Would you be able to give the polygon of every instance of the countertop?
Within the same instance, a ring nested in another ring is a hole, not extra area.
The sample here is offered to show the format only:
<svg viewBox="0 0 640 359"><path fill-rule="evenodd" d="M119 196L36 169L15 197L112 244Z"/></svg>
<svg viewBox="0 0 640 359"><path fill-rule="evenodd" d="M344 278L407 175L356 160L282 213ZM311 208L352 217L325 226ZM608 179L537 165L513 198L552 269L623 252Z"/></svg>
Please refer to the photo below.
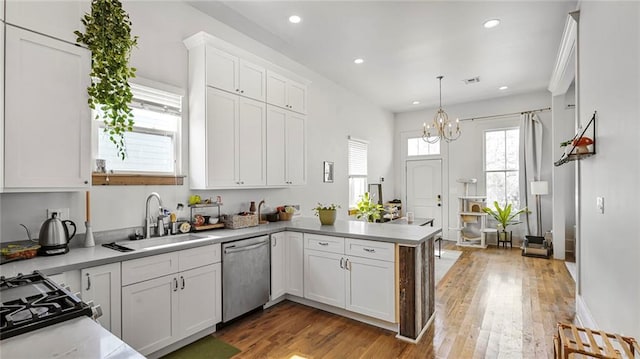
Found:
<svg viewBox="0 0 640 359"><path fill-rule="evenodd" d="M338 236L396 243L409 246L415 246L441 232L440 228L427 226L401 225L389 223L368 223L361 221L355 221L337 220L334 225L321 225L318 219L314 217L296 217L291 221L282 221L241 229L219 229L202 232L192 233L197 239L186 241L174 246L151 249L143 249L130 252L120 252L103 247L98 242L94 248L72 247L68 254L52 256L39 256L32 259L12 262L0 265L0 275L8 277L14 276L20 273L28 273L34 270L39 270L48 275L122 261L133 259L211 244L226 242L284 231L292 231L334 236Z"/></svg>
<svg viewBox="0 0 640 359"><path fill-rule="evenodd" d="M128 345L105 329L98 323L87 317L80 317L59 323L3 340L0 347L0 358L14 359L25 358L93 358L97 359L118 358L145 358Z"/></svg>

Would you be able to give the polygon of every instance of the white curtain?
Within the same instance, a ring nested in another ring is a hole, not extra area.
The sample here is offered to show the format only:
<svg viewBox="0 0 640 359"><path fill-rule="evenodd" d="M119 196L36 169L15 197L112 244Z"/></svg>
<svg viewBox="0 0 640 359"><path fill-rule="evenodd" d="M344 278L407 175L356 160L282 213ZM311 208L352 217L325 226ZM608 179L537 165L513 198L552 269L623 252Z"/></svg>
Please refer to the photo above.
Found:
<svg viewBox="0 0 640 359"><path fill-rule="evenodd" d="M535 199L530 193L530 182L540 180L541 165L542 157L542 145L543 129L542 124L539 118L535 113L521 113L520 123L520 141L521 145L520 158L520 188L524 190L521 196L524 204L531 212L535 212ZM527 234L531 234L530 216L528 213L525 218ZM536 218L541 214L535 213Z"/></svg>

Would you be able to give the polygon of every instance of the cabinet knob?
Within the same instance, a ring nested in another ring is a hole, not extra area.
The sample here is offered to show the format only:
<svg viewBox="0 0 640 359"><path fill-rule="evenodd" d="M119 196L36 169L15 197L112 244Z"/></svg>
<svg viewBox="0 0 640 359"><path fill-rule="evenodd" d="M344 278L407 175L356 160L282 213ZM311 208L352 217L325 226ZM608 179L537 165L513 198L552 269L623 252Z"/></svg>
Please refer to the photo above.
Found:
<svg viewBox="0 0 640 359"><path fill-rule="evenodd" d="M89 183L87 179L86 181L85 179L84 184L88 184Z"/></svg>
<svg viewBox="0 0 640 359"><path fill-rule="evenodd" d="M244 90L239 91L242 93L244 93Z"/></svg>
<svg viewBox="0 0 640 359"><path fill-rule="evenodd" d="M239 89L235 89L236 92L241 91Z"/></svg>

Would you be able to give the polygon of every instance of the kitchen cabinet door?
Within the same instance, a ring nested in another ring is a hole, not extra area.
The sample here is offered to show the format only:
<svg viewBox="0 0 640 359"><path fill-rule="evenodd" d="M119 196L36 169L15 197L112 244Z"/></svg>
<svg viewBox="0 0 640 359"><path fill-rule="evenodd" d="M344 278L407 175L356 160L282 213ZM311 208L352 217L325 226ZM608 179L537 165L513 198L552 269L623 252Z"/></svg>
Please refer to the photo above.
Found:
<svg viewBox="0 0 640 359"><path fill-rule="evenodd" d="M235 187L239 186L237 175L237 147L238 129L236 123L236 119L238 116L238 107L239 97L217 89L207 88L207 114L205 143L203 143L200 150L206 152L207 180L207 185L209 188L216 187ZM191 163L190 166L205 165L203 164ZM194 150L193 145L190 150Z"/></svg>
<svg viewBox="0 0 640 359"><path fill-rule="evenodd" d="M265 68L245 60L240 59L239 73L238 76L240 95L264 102L266 98L266 72Z"/></svg>
<svg viewBox="0 0 640 359"><path fill-rule="evenodd" d="M243 98L239 98L239 105L237 122L238 134L238 138L236 150L239 185L242 186L266 186L266 106L264 103L249 99Z"/></svg>
<svg viewBox="0 0 640 359"><path fill-rule="evenodd" d="M287 111L278 107L271 105L267 105L267 150L267 184L271 186L284 186L288 185L287 170L287 156L286 135Z"/></svg>
<svg viewBox="0 0 640 359"><path fill-rule="evenodd" d="M306 116L292 112L287 115L286 136L286 145L287 149L286 153L287 173L287 178L290 185L302 185L306 184L306 147L305 143L306 139L305 134L305 130Z"/></svg>
<svg viewBox="0 0 640 359"><path fill-rule="evenodd" d="M183 272L178 273L179 295L179 313L176 317L179 323L178 331L180 339L189 336L212 326L221 321L222 316L221 311L222 298L221 293L221 263L213 264Z"/></svg>
<svg viewBox="0 0 640 359"><path fill-rule="evenodd" d="M146 355L161 349L174 342L178 336L179 321L177 317L178 309L178 295L179 285L175 274L166 276L122 287L122 339L141 354Z"/></svg>
<svg viewBox="0 0 640 359"><path fill-rule="evenodd" d="M344 263L344 255L336 253L324 252L309 249L305 249L304 272L304 297L311 300L342 308L345 308L345 272L341 265Z"/></svg>
<svg viewBox="0 0 640 359"><path fill-rule="evenodd" d="M266 149L267 153L267 185L274 186L301 185L306 183L306 171L305 164L306 160L305 133L305 128L306 116L302 115L271 105L267 105L267 145Z"/></svg>
<svg viewBox="0 0 640 359"><path fill-rule="evenodd" d="M15 25L39 33L75 44L76 42L75 30L84 31L84 25L82 25L81 20L84 14L91 11L90 6L91 1L64 1L42 0L31 1L17 0L6 0L6 9L5 20L7 24Z"/></svg>
<svg viewBox="0 0 640 359"><path fill-rule="evenodd" d="M87 268L81 270L81 282L82 280L81 295L84 302L93 301L95 305L100 305L103 314L97 320L103 327L121 339L121 320L122 316L121 307L121 271L120 262L104 265L95 267Z"/></svg>
<svg viewBox="0 0 640 359"><path fill-rule="evenodd" d="M219 49L212 46L206 46L206 85L239 95L261 101L265 101L266 85L266 72L265 68L255 64Z"/></svg>
<svg viewBox="0 0 640 359"><path fill-rule="evenodd" d="M345 266L347 275L346 286L346 303L345 308L350 311L355 312L391 322L396 322L395 317L395 278L394 274L395 267L393 262L350 256L346 260Z"/></svg>
<svg viewBox="0 0 640 359"><path fill-rule="evenodd" d="M286 292L289 294L301 297L304 297L304 251L303 234L298 232L284 232L287 234L286 243L286 252L285 256L286 260L285 274Z"/></svg>
<svg viewBox="0 0 640 359"><path fill-rule="evenodd" d="M300 113L305 114L307 113L307 105L306 94L307 90L306 86L289 79L286 77L271 71L267 71L267 86L266 101L267 103Z"/></svg>
<svg viewBox="0 0 640 359"><path fill-rule="evenodd" d="M267 71L267 85L266 102L270 104L284 108L288 108L287 89L287 85L288 79L272 71Z"/></svg>
<svg viewBox="0 0 640 359"><path fill-rule="evenodd" d="M238 57L211 46L206 46L206 85L230 92L235 93L239 92L238 74L239 72L239 59Z"/></svg>
<svg viewBox="0 0 640 359"><path fill-rule="evenodd" d="M91 122L86 89L90 82L90 52L81 47L7 25L6 30L5 67L5 104L4 163L5 191L76 190L87 188L90 182L90 132Z"/></svg>
<svg viewBox="0 0 640 359"><path fill-rule="evenodd" d="M304 114L307 114L306 86L303 85L290 80L289 80L287 84L287 98L288 106L290 110Z"/></svg>
<svg viewBox="0 0 640 359"><path fill-rule="evenodd" d="M286 278L287 280L287 245L289 240L285 231L279 233L275 233L271 235L271 291L270 300L274 300L280 297L286 293L287 287Z"/></svg>

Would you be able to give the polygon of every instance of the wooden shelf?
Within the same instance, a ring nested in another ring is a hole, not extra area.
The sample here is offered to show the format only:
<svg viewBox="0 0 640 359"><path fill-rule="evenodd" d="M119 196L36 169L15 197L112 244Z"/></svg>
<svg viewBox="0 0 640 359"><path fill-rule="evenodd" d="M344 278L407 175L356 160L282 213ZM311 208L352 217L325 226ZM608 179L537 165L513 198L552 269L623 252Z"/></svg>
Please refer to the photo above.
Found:
<svg viewBox="0 0 640 359"><path fill-rule="evenodd" d="M163 175L130 174L103 173L97 172L92 172L92 185L96 186L97 185L183 185L185 176Z"/></svg>

